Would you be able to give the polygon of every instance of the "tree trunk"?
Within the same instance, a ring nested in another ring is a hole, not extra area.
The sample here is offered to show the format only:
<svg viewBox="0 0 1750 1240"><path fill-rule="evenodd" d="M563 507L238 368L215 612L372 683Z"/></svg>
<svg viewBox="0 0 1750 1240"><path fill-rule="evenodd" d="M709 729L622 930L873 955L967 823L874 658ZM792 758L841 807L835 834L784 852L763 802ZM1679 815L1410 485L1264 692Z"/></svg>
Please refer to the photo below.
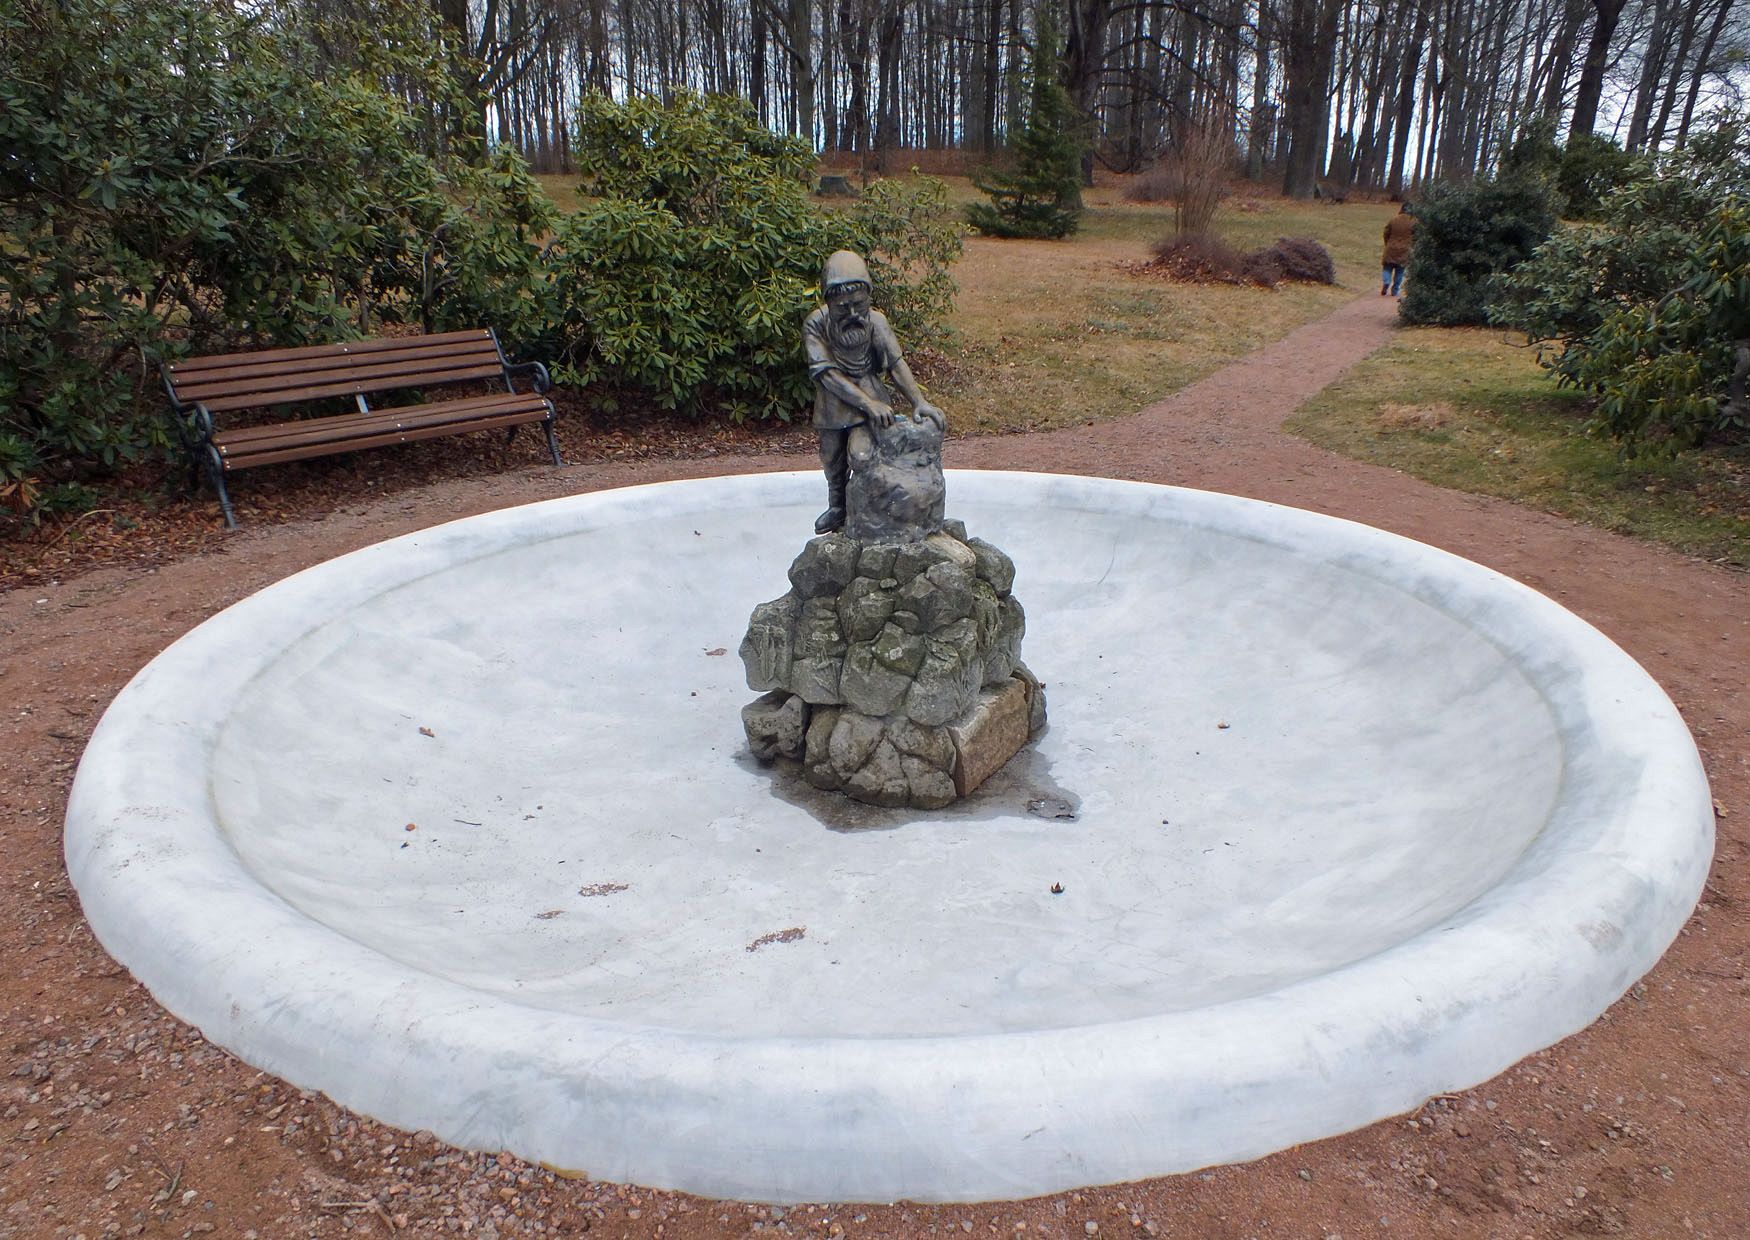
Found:
<svg viewBox="0 0 1750 1240"><path fill-rule="evenodd" d="M1569 138L1592 134L1595 128L1609 56L1610 46L1627 0L1591 0L1595 21L1585 57L1569 127Z"/></svg>
<svg viewBox="0 0 1750 1240"><path fill-rule="evenodd" d="M813 54L812 27L812 5L810 0L790 0L788 16L787 42L791 64L794 114L794 131L812 146L816 141L816 64Z"/></svg>
<svg viewBox="0 0 1750 1240"><path fill-rule="evenodd" d="M769 126L769 119L767 46L768 42L767 11L761 0L752 0L751 25L751 53L749 75L749 88L760 124Z"/></svg>
<svg viewBox="0 0 1750 1240"><path fill-rule="evenodd" d="M1082 157L1083 185L1091 185L1093 169L1092 127L1098 111L1098 97L1104 63L1107 28L1111 15L1112 0L1068 0L1065 6L1068 27L1065 31L1062 58L1062 81L1085 129L1084 151Z"/></svg>
<svg viewBox="0 0 1750 1240"><path fill-rule="evenodd" d="M1270 0L1260 0L1257 22L1257 41L1247 157L1247 176L1254 181L1261 179L1270 156L1268 149L1275 118L1268 102L1272 74L1271 47L1273 8Z"/></svg>
<svg viewBox="0 0 1750 1240"><path fill-rule="evenodd" d="M1635 92L1630 124L1625 146L1630 152L1639 152L1645 144L1659 87L1671 42L1674 7L1670 0L1657 0Z"/></svg>
<svg viewBox="0 0 1750 1240"><path fill-rule="evenodd" d="M1661 144L1682 84L1691 49L1700 23L1701 7L1688 8L1683 15L1677 49L1670 63L1670 72L1659 110L1648 137L1648 149L1656 151ZM1698 77L1701 69L1699 63L1695 69Z"/></svg>
<svg viewBox="0 0 1750 1240"><path fill-rule="evenodd" d="M1336 28L1341 9L1340 0L1286 0L1283 33L1285 84L1284 100L1288 139L1283 188L1284 196L1300 199L1311 198L1322 168L1321 135L1325 134L1329 113L1328 89L1334 57Z"/></svg>
<svg viewBox="0 0 1750 1240"><path fill-rule="evenodd" d="M1695 70L1691 78L1689 90L1675 143L1678 148L1683 147L1686 143L1703 78L1732 6L1734 0L1720 0L1720 7L1697 59Z"/></svg>

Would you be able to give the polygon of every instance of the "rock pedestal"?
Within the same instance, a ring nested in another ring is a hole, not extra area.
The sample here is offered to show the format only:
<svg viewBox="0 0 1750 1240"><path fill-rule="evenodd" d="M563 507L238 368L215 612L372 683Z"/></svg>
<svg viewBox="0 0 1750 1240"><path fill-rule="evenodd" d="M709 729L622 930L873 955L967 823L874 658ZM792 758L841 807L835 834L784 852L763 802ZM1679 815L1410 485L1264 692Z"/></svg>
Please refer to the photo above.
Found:
<svg viewBox="0 0 1750 1240"><path fill-rule="evenodd" d="M1019 660L1025 613L1013 595L1014 565L1003 552L937 516L940 530L913 541L877 541L842 532L812 538L789 569L790 592L755 609L740 650L750 687L764 695L742 710L751 751L764 761L795 763L808 783L878 806L940 808L976 789L1045 725L1043 688Z"/></svg>

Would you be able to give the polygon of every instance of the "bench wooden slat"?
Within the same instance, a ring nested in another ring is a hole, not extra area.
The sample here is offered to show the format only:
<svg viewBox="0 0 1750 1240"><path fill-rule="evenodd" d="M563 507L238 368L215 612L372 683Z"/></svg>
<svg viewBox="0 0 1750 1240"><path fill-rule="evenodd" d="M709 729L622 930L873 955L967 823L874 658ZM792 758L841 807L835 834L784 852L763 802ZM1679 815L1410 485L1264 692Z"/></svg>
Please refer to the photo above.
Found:
<svg viewBox="0 0 1750 1240"><path fill-rule="evenodd" d="M191 375L173 377L172 382L179 398L188 404L207 394L226 394L215 390L224 385L240 381L275 379L284 380L313 375L336 375L387 365L415 365L421 362L443 364L462 359L471 359L479 363L498 360L500 354L490 341L469 340L419 348L311 359L298 359L263 362L243 361L234 366L209 368Z"/></svg>
<svg viewBox="0 0 1750 1240"><path fill-rule="evenodd" d="M294 347L199 356L171 364L165 368L174 377L237 364L304 359L315 361L328 357L380 352L391 352L399 349L470 340L492 340L491 331L484 329L469 330L405 337L387 337L323 345Z"/></svg>
<svg viewBox="0 0 1750 1240"><path fill-rule="evenodd" d="M234 458L224 457L226 471L333 454L338 451L349 451L439 437L456 433L458 429L451 421L435 425L392 430L348 440L339 446L330 440ZM468 421L465 428L470 431L500 429L542 420L545 416L545 409L538 412L519 411Z"/></svg>
<svg viewBox="0 0 1750 1240"><path fill-rule="evenodd" d="M210 383L178 385L178 397L186 403L201 402L217 409L214 402L247 395L254 406L281 403L278 393L334 384L393 380L389 387L412 387L453 382L451 376L455 371L487 368L491 374L500 374L500 364L495 350L442 358L405 359L373 365L354 365L305 371L285 371L262 375L227 378ZM375 390L383 390L379 382Z"/></svg>
<svg viewBox="0 0 1750 1240"><path fill-rule="evenodd" d="M541 397L500 393L491 396L468 398L435 404L383 409L360 413L296 420L268 425L238 428L215 432L212 442L223 455L246 454L293 442L342 441L354 435L372 433L376 428L461 422L483 413L531 412L544 417L546 406Z"/></svg>
<svg viewBox="0 0 1750 1240"><path fill-rule="evenodd" d="M421 386L416 378L403 374L372 379L339 381L277 391L268 396L256 393L210 399L203 402L210 411L215 413L306 401L335 396L346 396ZM466 367L444 372L441 383L500 377L503 370L495 363L489 366Z"/></svg>

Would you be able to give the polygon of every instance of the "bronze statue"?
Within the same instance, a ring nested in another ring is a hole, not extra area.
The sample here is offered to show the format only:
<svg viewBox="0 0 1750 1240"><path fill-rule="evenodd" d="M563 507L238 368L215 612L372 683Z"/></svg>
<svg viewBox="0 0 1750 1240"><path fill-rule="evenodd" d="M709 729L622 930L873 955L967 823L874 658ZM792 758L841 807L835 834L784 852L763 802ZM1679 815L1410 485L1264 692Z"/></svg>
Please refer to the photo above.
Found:
<svg viewBox="0 0 1750 1240"><path fill-rule="evenodd" d="M819 433L820 455L828 486L828 507L815 522L816 534L842 530L847 520L846 495L852 464L851 437L856 428L867 426L874 432L884 431L895 423L892 395L883 380L890 378L911 405L913 422L931 421L937 434L946 428L943 412L924 397L903 357L896 338L885 316L871 306L872 280L863 258L849 251L837 251L825 261L820 287L825 304L805 320L803 335L810 376L816 387L813 423Z"/></svg>
<svg viewBox="0 0 1750 1240"><path fill-rule="evenodd" d="M830 505L789 571L789 592L755 609L740 649L750 687L763 695L741 712L750 749L760 761L789 763L812 786L878 806L936 809L972 792L1045 726L1044 689L1019 660L1026 615L1012 591L1016 567L1006 555L945 516L944 415L918 388L886 318L871 307L870 272L860 256L843 250L828 257L820 280L824 305L808 316L803 329ZM910 415L894 412L888 378L911 404Z"/></svg>

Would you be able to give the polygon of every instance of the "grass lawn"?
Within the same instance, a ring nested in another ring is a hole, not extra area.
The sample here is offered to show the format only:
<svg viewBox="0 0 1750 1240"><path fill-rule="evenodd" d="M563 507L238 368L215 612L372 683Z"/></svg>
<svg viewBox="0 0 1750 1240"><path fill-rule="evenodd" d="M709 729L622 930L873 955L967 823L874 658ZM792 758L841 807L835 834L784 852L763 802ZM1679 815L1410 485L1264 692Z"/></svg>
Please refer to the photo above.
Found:
<svg viewBox="0 0 1750 1240"><path fill-rule="evenodd" d="M1661 543L1698 556L1750 569L1750 449L1689 452L1674 458L1623 461L1612 443L1583 435L1584 404L1573 392L1559 389L1527 349L1510 342L1499 330L1412 327L1303 407L1285 428L1331 451L1397 469L1440 486L1499 497Z"/></svg>
<svg viewBox="0 0 1750 1240"><path fill-rule="evenodd" d="M1373 283L1376 275L1380 232L1395 207L1383 204L1327 205L1248 197L1243 186L1217 219L1216 229L1238 246L1254 249L1285 235L1313 236L1331 249L1338 265L1339 287L1283 285L1274 290L1221 285L1185 285L1124 271L1120 264L1148 259L1151 245L1172 230L1172 211L1166 204L1127 204L1114 184L1091 189L1080 231L1064 241L1010 241L968 236L964 256L953 272L961 288L945 335L926 350L920 341L905 341L920 377L961 433L1049 428L1131 413L1316 318ZM562 208L577 204L574 177L540 178ZM944 178L956 204L981 197L966 177Z"/></svg>
<svg viewBox="0 0 1750 1240"><path fill-rule="evenodd" d="M1335 287L1285 284L1271 290L1240 286L1182 284L1126 271L1120 264L1145 261L1153 243L1172 231L1172 210L1165 205L1124 203L1111 188L1091 192L1079 232L1064 242L969 239L956 275L961 285L946 353L950 364L931 377L957 428L963 431L1039 429L1134 412L1335 308L1373 281L1378 235L1393 207L1334 206L1244 199L1218 217L1216 229L1241 248L1256 248L1285 235L1313 236L1333 251L1341 283Z"/></svg>

